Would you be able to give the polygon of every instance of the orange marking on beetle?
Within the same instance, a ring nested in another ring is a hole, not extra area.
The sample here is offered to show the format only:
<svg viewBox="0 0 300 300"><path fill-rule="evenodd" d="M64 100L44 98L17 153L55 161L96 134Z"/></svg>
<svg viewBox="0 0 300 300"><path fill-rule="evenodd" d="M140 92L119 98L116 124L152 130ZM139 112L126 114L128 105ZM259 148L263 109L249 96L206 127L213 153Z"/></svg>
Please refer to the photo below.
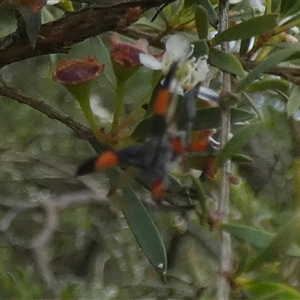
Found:
<svg viewBox="0 0 300 300"><path fill-rule="evenodd" d="M199 140L195 142L190 145L187 150L189 151L187 152L201 152L206 151L209 147L209 141L207 140Z"/></svg>
<svg viewBox="0 0 300 300"><path fill-rule="evenodd" d="M162 180L158 180L152 185L151 190L151 194L153 199L157 201L162 201L165 196L165 191L164 187L163 182Z"/></svg>
<svg viewBox="0 0 300 300"><path fill-rule="evenodd" d="M207 130L203 130L196 133L193 138L193 142L187 147L187 151L192 152L202 152L208 150L210 143L209 139L211 135L215 133L215 131L211 129Z"/></svg>
<svg viewBox="0 0 300 300"><path fill-rule="evenodd" d="M184 152L185 151L184 146L180 138L178 137L177 137L172 140L172 142L173 152L178 155L182 155Z"/></svg>
<svg viewBox="0 0 300 300"><path fill-rule="evenodd" d="M205 159L204 163L203 168L202 170L204 174L211 178L216 178L216 174L217 170L215 163L216 161L215 157L209 156Z"/></svg>
<svg viewBox="0 0 300 300"><path fill-rule="evenodd" d="M95 169L97 170L101 170L113 167L119 164L119 159L115 152L109 151L100 155L97 160L95 164Z"/></svg>
<svg viewBox="0 0 300 300"><path fill-rule="evenodd" d="M171 97L170 94L169 90L167 88L163 88L159 93L156 101L154 109L154 113L158 115L165 116L167 113L170 100Z"/></svg>

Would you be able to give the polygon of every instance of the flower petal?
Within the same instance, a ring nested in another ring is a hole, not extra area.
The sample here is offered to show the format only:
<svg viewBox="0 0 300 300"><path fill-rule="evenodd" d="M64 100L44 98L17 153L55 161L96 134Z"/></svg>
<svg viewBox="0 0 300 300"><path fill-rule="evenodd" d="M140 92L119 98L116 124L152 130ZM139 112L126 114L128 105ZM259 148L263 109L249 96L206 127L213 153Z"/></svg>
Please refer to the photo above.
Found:
<svg viewBox="0 0 300 300"><path fill-rule="evenodd" d="M146 67L151 69L154 70L161 70L162 68L161 62L158 60L153 56L149 54L140 53L139 56L140 63Z"/></svg>
<svg viewBox="0 0 300 300"><path fill-rule="evenodd" d="M47 0L47 4L49 5L53 5L57 4L61 2L61 0Z"/></svg>
<svg viewBox="0 0 300 300"><path fill-rule="evenodd" d="M171 57L173 61L176 61L187 58L192 54L192 48L190 43L189 42L183 35L176 34L171 36L167 39L165 46L167 55Z"/></svg>
<svg viewBox="0 0 300 300"><path fill-rule="evenodd" d="M123 66L128 66L135 67L140 65L139 56L140 53L149 53L148 48L149 44L147 40L145 39L140 39L134 43L130 43L122 41L119 36L119 35L115 33L110 36L112 49L111 50L111 57L113 61Z"/></svg>

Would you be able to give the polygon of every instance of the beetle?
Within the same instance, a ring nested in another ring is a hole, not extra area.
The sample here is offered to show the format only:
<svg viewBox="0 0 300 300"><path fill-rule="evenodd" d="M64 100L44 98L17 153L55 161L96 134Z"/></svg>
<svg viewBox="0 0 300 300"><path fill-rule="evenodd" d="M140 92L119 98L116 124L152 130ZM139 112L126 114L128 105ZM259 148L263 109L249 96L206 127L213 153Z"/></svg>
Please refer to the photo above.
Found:
<svg viewBox="0 0 300 300"><path fill-rule="evenodd" d="M195 114L195 99L199 90L199 84L185 94L185 115L184 120L185 126L183 133L174 129L174 125L172 121L172 115L170 115L170 105L176 96L172 97L171 86L177 70L178 64L174 63L167 74L155 100L152 120L151 133L143 142L129 146L119 150L107 151L99 155L88 160L79 167L76 174L78 176L101 170L105 170L114 166L127 167L131 166L137 168L147 175L147 178L151 179L152 183L150 189L152 197L156 202L161 202L165 196L165 187L168 174L174 162L185 155L188 152L203 152L210 149L210 141L211 131L207 131L201 137L193 143L189 145L189 136L192 129L192 125Z"/></svg>

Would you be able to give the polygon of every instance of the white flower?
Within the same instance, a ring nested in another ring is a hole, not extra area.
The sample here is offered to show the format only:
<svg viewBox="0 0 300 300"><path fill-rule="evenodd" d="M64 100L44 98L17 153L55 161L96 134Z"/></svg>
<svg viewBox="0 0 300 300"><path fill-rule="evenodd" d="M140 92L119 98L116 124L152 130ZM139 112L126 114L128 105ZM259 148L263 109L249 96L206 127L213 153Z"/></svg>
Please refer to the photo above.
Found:
<svg viewBox="0 0 300 300"><path fill-rule="evenodd" d="M176 34L169 37L166 42L165 46L166 50L159 59L155 57L150 54L146 54L142 53L139 56L140 62L145 66L151 69L156 70L162 70L162 74L167 74L170 68L174 62L178 63L178 71L176 75L176 81L171 85L174 86L174 91L179 94L183 94L183 90L187 90L192 88L198 83L204 80L209 70L207 63L207 57L204 56L197 59L195 57L191 57L194 50L194 46L190 44L188 40L184 36Z"/></svg>
<svg viewBox="0 0 300 300"><path fill-rule="evenodd" d="M192 56L194 48L184 36L177 34L168 38L165 45L166 51L158 58L157 58L150 54L140 53L139 57L141 64L153 70L161 70L163 74L167 74L170 68L174 62L178 63L178 70L176 74L176 78L172 80L170 88L171 92L180 95L184 95L184 92L196 86L199 82L203 82L205 80L209 70L207 63L207 57L204 56L197 59ZM219 95L211 89L200 86L198 92L198 97L204 100L219 102Z"/></svg>
<svg viewBox="0 0 300 300"><path fill-rule="evenodd" d="M50 5L54 5L59 3L63 1L60 0L47 0L47 4Z"/></svg>
<svg viewBox="0 0 300 300"><path fill-rule="evenodd" d="M255 11L258 11L260 13L264 13L265 9L265 0L244 0L244 5L248 5L250 7ZM242 0L230 0L230 4L237 4L242 2Z"/></svg>
<svg viewBox="0 0 300 300"><path fill-rule="evenodd" d="M166 51L163 54L160 59L157 58L150 54L146 54L142 53L139 55L140 61L143 65L151 69L156 70L161 70L165 74L167 73L171 65L175 62L186 60L191 56L193 52L193 48L186 38L184 36L176 34L168 38L165 44Z"/></svg>

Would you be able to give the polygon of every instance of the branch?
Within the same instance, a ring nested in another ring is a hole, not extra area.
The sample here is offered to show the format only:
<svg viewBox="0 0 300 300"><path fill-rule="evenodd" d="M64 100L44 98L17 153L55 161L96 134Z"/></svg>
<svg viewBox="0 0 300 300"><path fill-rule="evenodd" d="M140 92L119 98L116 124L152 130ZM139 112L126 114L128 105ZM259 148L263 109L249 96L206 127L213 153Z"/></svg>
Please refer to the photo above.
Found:
<svg viewBox="0 0 300 300"><path fill-rule="evenodd" d="M276 67L266 72L269 74L277 75L284 78L289 81L297 85L300 85L300 68L294 67L295 68L289 67ZM239 59L243 66L247 70L256 68L256 67L260 64L254 61L245 60L239 57Z"/></svg>
<svg viewBox="0 0 300 300"><path fill-rule="evenodd" d="M25 104L44 114L50 118L55 119L59 121L67 126L71 129L81 138L89 141L93 148L98 152L108 150L108 146L99 143L99 142L95 137L92 132L92 130L77 122L69 116L61 113L44 102L40 100L24 95L16 89L7 85L7 84L0 80L0 96L4 96L17 101L20 103Z"/></svg>
<svg viewBox="0 0 300 300"><path fill-rule="evenodd" d="M29 40L25 34L18 37L17 32L9 35L0 40L0 68L9 64L32 57L46 54L67 52L71 46L86 39L108 31L115 31L125 18L126 21L126 13L129 8L136 7L140 7L143 11L163 4L173 2L174 0L104 0L94 6L90 6L74 12L67 14L61 19L41 25L40 36L37 41L36 47L33 49L30 44ZM131 24L126 23L127 26Z"/></svg>
<svg viewBox="0 0 300 300"><path fill-rule="evenodd" d="M54 275L49 265L49 260L46 253L47 251L47 245L49 244L58 228L59 228L59 217L58 212L53 201L48 198L41 203L45 212L45 220L44 229L41 230L37 236L32 239L29 246L32 251L34 260L43 280L46 284L48 289L52 291L54 295L58 296L57 287L57 283Z"/></svg>
<svg viewBox="0 0 300 300"><path fill-rule="evenodd" d="M221 231L220 236L220 245L219 268L219 279L217 285L217 300L225 300L229 299L230 289L229 283L227 279L229 274L232 272L232 260L231 239L230 234L224 231ZM217 212L220 217L220 221L223 222L228 220L229 212L230 184L229 180L230 168L230 161L228 160L223 164L222 169L219 195L218 208ZM221 149L228 143L231 129L230 122L231 124L231 113L230 108L225 102L222 106L221 123ZM219 0L219 32L225 31L228 27L229 0ZM231 91L231 74L224 72L222 80L222 93L227 94ZM229 42L221 44L222 50L229 52Z"/></svg>
<svg viewBox="0 0 300 300"><path fill-rule="evenodd" d="M59 228L60 220L60 212L74 206L82 204L85 205L89 204L104 205L109 205L110 201L105 197L101 197L92 193L83 192L79 193L78 192L70 194L64 195L54 200L50 199L44 199L35 203L8 199L10 200L0 200L0 206L5 209L10 209L0 220L0 231L8 242L13 245L29 250L31 253L37 269L42 279L51 293L57 298L59 290L56 279L50 265L50 259L48 253L48 247L53 239L55 234ZM13 231L13 222L20 214L32 210L40 210L44 211L44 221L43 228L33 238L27 239L17 235Z"/></svg>

